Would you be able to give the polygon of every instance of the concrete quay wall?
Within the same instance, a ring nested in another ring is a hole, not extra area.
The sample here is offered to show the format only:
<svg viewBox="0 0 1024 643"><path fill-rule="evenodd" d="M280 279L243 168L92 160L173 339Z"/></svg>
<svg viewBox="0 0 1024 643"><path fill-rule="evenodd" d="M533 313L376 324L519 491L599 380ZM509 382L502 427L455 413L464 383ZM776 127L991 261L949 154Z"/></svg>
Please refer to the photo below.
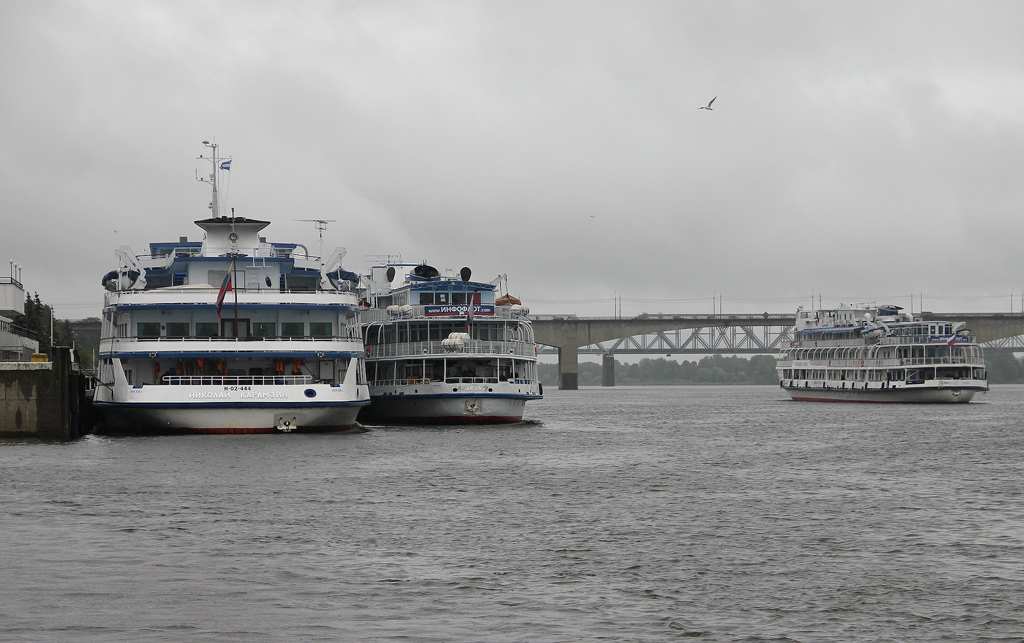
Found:
<svg viewBox="0 0 1024 643"><path fill-rule="evenodd" d="M85 393L86 376L72 368L71 350L66 348L55 348L53 362L0 362L0 437L53 439L66 440L78 438L91 428L85 420L89 417L90 402Z"/></svg>

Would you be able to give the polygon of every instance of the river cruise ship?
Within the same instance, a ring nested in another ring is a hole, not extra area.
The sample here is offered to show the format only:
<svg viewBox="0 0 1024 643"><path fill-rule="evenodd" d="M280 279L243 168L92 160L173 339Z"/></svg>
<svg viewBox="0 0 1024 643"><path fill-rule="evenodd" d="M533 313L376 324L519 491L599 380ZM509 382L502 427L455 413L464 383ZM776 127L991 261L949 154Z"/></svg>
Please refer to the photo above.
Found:
<svg viewBox="0 0 1024 643"><path fill-rule="evenodd" d="M484 424L521 422L526 402L543 397L537 370L537 350L527 308L515 297L498 295L498 285L506 283L503 276L489 283L471 281L471 271L464 267L458 276L443 276L433 266L396 263L372 267L366 279L365 301L367 306L361 313L372 405L362 410L359 421L369 424Z"/></svg>
<svg viewBox="0 0 1024 643"><path fill-rule="evenodd" d="M119 267L102 277L105 292L95 405L104 411L107 430L138 432L251 433L352 430L360 408L370 402L365 376L364 351L357 320L356 274L341 269L342 249L335 251L325 263L300 244L268 242L260 233L270 222L242 217L218 215L217 175L231 165L217 156L217 146L210 143L214 173L200 180L213 184L212 217L194 222L203 232L203 240L151 243L148 254L135 255L127 246L118 249Z"/></svg>
<svg viewBox="0 0 1024 643"><path fill-rule="evenodd" d="M781 385L795 401L896 402L919 403L966 403L988 388L982 348L963 322L939 321L916 319L897 306L844 305L835 309L797 310L794 342L780 354L777 366Z"/></svg>

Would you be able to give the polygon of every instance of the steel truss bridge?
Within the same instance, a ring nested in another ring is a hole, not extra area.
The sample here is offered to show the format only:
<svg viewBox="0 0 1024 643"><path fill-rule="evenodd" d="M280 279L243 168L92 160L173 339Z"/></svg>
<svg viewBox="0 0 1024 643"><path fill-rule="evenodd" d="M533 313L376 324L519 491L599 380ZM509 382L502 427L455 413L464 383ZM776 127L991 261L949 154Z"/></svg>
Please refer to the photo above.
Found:
<svg viewBox="0 0 1024 643"><path fill-rule="evenodd" d="M790 324L770 325L745 325L742 320L747 316L722 316L723 320L740 325L710 325L694 328L655 331L606 341L596 342L578 348L578 354L601 355L617 354L624 355L666 355L751 354L776 354L793 340L794 327ZM987 350L1005 350L1024 353L1024 334L983 342L982 346ZM558 350L555 346L540 345L539 354L557 355ZM650 315L650 319L684 318L686 316Z"/></svg>
<svg viewBox="0 0 1024 643"><path fill-rule="evenodd" d="M543 354L558 354L559 389L578 389L578 354L600 354L608 376L614 364L613 355L748 354L776 354L793 340L795 316L765 313L758 315L642 315L627 319L617 317L585 318L572 315L536 315L532 317L535 336ZM923 321L952 319L965 322L987 350L1024 351L1024 314L984 313L940 314L927 312L918 314Z"/></svg>
<svg viewBox="0 0 1024 643"><path fill-rule="evenodd" d="M706 327L660 331L594 343L577 349L580 354L660 354L664 355L729 353L742 354L773 354L788 346L792 339L793 326L730 326L724 327L708 326ZM557 354L558 349L551 346L541 346L539 353L544 354Z"/></svg>

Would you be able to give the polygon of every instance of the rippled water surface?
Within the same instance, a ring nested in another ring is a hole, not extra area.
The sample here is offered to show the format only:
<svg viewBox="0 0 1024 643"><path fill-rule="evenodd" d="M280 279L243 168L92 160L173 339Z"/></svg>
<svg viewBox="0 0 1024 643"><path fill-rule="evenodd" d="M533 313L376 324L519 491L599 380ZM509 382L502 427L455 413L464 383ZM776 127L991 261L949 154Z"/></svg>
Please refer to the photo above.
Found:
<svg viewBox="0 0 1024 643"><path fill-rule="evenodd" d="M0 639L23 641L579 641L1024 641L1024 388L1006 385L968 405L934 406L793 403L776 387L628 388L553 391L527 408L527 424L483 428L381 428L358 435L207 436L85 439L67 444L0 442Z"/></svg>

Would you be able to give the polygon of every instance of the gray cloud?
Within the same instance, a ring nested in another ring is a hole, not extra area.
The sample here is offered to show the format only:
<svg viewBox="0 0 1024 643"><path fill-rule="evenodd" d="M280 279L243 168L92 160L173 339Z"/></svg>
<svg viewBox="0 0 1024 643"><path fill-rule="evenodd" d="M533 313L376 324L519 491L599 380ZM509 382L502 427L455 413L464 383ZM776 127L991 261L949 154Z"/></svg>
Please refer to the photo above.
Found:
<svg viewBox="0 0 1024 643"><path fill-rule="evenodd" d="M312 243L317 233L303 218L334 218L325 241L349 248L347 268L361 271L369 254L395 253L443 267L472 266L477 277L508 273L511 286L537 312L611 313L613 295L623 296L623 313L705 311L720 293L727 311L787 311L820 292L826 303L865 299L908 300L923 291L926 309L1007 310L1012 292L1024 293L1019 274L1024 53L1017 34L1024 8L1013 3L589 2L357 2L251 3L9 2L0 6L0 107L3 255L25 266L25 283L70 318L97 314L103 297L98 278L114 265L114 247L198 235L192 221L206 216L207 191L194 181L202 140L214 137L234 160L226 196L238 214L271 220L271 238ZM696 109L717 95L714 112Z"/></svg>

